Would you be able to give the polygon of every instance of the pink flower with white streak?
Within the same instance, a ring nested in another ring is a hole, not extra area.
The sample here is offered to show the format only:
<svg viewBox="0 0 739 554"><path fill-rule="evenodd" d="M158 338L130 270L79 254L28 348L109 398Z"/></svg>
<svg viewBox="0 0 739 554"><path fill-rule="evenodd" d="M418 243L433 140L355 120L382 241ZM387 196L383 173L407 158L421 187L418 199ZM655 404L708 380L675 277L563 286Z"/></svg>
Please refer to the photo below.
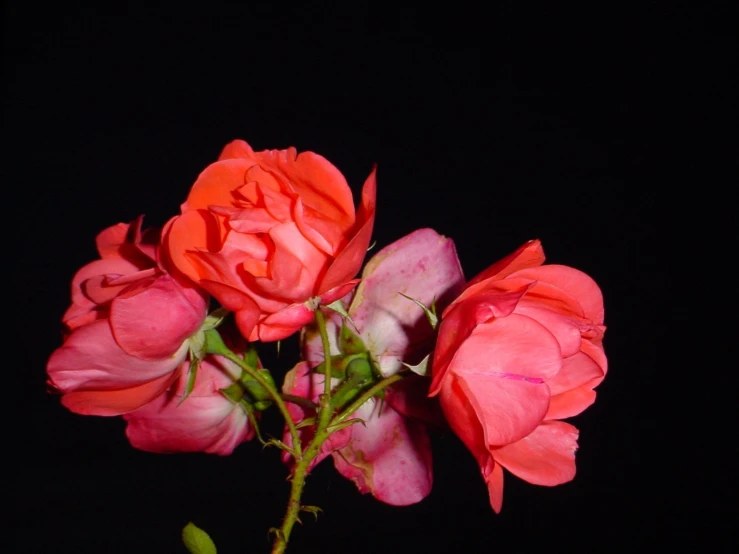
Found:
<svg viewBox="0 0 739 554"><path fill-rule="evenodd" d="M430 229L420 229L381 250L366 264L360 284L351 296L348 312L375 365L385 378L404 369L403 363L416 364L432 350L434 332L421 308L402 294L429 306L434 300L441 309L461 291L464 280L453 242ZM355 424L333 434L314 463L331 454L338 472L355 482L361 493L371 493L379 500L392 505L408 505L421 501L430 491L433 480L427 422L442 423L435 404L427 398L428 379L412 374L387 389L384 401L373 398L360 407L351 417L362 419L366 425ZM305 361L293 369L285 379L284 392L317 400L323 389L324 376L308 371L324 360L320 337L315 328L307 328L303 338ZM332 354L338 353L337 338L342 319L335 313L327 322ZM296 422L308 416L303 408L290 403L289 408ZM310 427L301 430L303 441L310 439Z"/></svg>
<svg viewBox="0 0 739 554"><path fill-rule="evenodd" d="M96 240L100 259L85 265L74 277L72 284L72 304L63 316L66 332L63 344L53 352L47 364L49 385L62 394L62 404L73 412L88 415L113 416L136 410L166 391L178 377L180 367L187 355L187 339L199 329L207 314L207 294L187 284L183 284L164 271L157 262L158 243L156 230L142 231L140 217L131 224L120 223L101 232Z"/></svg>

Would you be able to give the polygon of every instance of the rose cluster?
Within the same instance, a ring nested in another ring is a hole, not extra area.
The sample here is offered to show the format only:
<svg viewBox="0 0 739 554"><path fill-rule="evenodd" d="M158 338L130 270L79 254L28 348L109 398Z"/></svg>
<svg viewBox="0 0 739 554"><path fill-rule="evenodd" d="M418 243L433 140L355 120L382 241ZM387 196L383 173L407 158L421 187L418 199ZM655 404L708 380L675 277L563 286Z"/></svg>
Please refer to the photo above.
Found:
<svg viewBox="0 0 739 554"><path fill-rule="evenodd" d="M229 456L239 444L257 437L264 410L282 406L286 420L282 459L293 468L308 455L298 444L316 445L308 469L330 455L337 470L365 492L391 505L412 505L429 494L433 478L429 431L449 429L458 436L478 462L494 511L502 509L504 469L530 483L552 486L574 478L578 429L564 421L590 406L608 367L603 347L603 298L593 279L572 267L546 264L540 241L531 241L470 280L466 280L452 240L428 228L419 229L376 252L365 264L375 219L376 180L374 168L364 183L357 207L342 172L318 154L291 149L255 152L244 140L228 143L218 159L200 173L178 213L159 229L143 229L143 218L109 227L96 236L99 258L82 267L72 279L70 306L63 316L63 341L47 362L48 381L67 409L83 415L123 416L131 445L151 452L206 452ZM256 351L260 343L278 341L299 332L302 361L276 385L272 370L263 368Z"/></svg>

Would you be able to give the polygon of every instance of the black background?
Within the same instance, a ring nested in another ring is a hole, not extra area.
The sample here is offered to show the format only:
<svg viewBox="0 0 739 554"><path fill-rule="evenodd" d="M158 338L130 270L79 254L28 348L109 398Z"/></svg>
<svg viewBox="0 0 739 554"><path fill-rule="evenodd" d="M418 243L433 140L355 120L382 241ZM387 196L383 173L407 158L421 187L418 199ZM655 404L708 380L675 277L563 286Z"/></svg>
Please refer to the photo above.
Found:
<svg viewBox="0 0 739 554"><path fill-rule="evenodd" d="M288 488L276 451L245 443L231 457L149 454L131 449L124 436L122 420L71 415L44 388L46 359L61 340L59 320L69 301L69 281L78 268L95 258L94 237L104 227L145 214L148 226L160 225L177 212L196 176L231 139L244 138L257 150L292 146L321 153L338 167L357 191L374 163L378 163L378 203L375 237L379 248L422 226L453 237L468 278L530 239L540 237L550 262L575 266L595 278L605 294L609 373L593 406L572 421L581 431L577 478L565 486L541 489L507 475L503 513L493 514L476 464L453 435L433 434L435 485L430 497L413 507L395 508L361 495L326 462L309 478L305 501L320 505L326 513L296 530L288 552L418 552L645 551L676 545L724 550L734 543L735 393L730 383L737 366L724 332L731 329L731 283L719 276L734 255L730 189L737 185L725 162L736 162L736 122L728 108L735 103L736 6L665 4L587 8L452 4L433 9L321 6L244 3L188 12L182 3L156 10L150 7L84 8L70 4L42 7L26 2L4 3L3 83L5 239L9 334L5 338L6 449L15 465L5 478L11 487L12 553L184 552L178 534L189 519L210 532L222 553L269 551L267 528L279 524ZM279 359L265 346L263 358L279 374L294 362L294 343L287 342Z"/></svg>

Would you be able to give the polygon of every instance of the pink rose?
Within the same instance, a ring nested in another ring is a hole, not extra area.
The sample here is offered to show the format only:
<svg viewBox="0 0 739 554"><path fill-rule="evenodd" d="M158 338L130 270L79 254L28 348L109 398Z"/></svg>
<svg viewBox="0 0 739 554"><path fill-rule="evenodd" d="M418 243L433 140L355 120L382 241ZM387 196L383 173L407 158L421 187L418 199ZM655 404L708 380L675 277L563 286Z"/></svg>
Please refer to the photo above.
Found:
<svg viewBox="0 0 739 554"><path fill-rule="evenodd" d="M250 340L274 341L285 338L312 321L317 298L322 303L329 303L347 294L356 284L354 278L360 268L371 237L375 211L375 170L365 181L360 208L355 212L351 191L343 175L324 158L312 152L297 153L295 149L254 152L246 142L238 140L226 146L219 159L201 173L181 207L183 214L172 219L166 227L166 254L171 270L182 273L207 290L225 307L235 313L236 321L243 335Z"/></svg>
<svg viewBox="0 0 739 554"><path fill-rule="evenodd" d="M434 332L421 308L402 294L409 296L428 306L435 300L437 305L443 307L462 290L464 280L453 242L430 229L421 229L395 242L377 253L365 266L360 284L353 295L348 312L377 372L386 378L404 369L403 362L416 364L432 351ZM384 401L372 398L350 416L363 420L366 425L356 424L333 434L315 463L331 453L338 471L356 484L361 493L373 493L377 499L392 505L406 505L418 502L427 496L432 486L431 452L427 432L427 423L442 423L437 406L427 398L429 379L412 374L387 389ZM284 386L284 392L317 400L323 390L324 376L309 371L324 360L320 336L312 326L304 334L304 352L306 360L288 374ZM327 323L333 354L339 354L338 337L342 319L335 313ZM302 421L306 416L305 409L291 404L290 409L295 421ZM303 428L303 438L309 440L312 430ZM340 383L339 379L333 379L334 387Z"/></svg>
<svg viewBox="0 0 739 554"><path fill-rule="evenodd" d="M234 363L220 356L209 355L203 360L197 372L194 388L186 398L182 401L188 378L188 363L184 362L180 368L178 379L169 390L142 407L123 416L127 422L126 435L133 446L142 450L159 453L200 452L228 455L241 443L251 439L255 433L243 408L237 403L230 400L221 392L239 379L242 370Z"/></svg>
<svg viewBox="0 0 739 554"><path fill-rule="evenodd" d="M63 395L62 403L73 412L90 415L117 415L137 409L167 390L178 376L178 368L187 355L187 338L196 332L206 317L207 301L204 292L182 283L162 270L156 262L156 232L141 232L142 217L130 224L119 224L102 231L97 238L97 246L101 259L88 264L78 271L72 282L72 304L62 318L67 330L62 346L52 353L47 365L49 384Z"/></svg>
<svg viewBox="0 0 739 554"><path fill-rule="evenodd" d="M439 396L442 408L451 427L477 459L488 488L491 504L496 513L502 508L503 468L533 484L553 486L574 478L578 432L576 427L558 420L577 415L595 401L594 389L605 377L607 363L602 344L604 311L601 291L592 279L576 269L559 265L543 265L544 255L540 241L531 241L472 280L461 295L443 312L432 367L433 377L430 394Z"/></svg>

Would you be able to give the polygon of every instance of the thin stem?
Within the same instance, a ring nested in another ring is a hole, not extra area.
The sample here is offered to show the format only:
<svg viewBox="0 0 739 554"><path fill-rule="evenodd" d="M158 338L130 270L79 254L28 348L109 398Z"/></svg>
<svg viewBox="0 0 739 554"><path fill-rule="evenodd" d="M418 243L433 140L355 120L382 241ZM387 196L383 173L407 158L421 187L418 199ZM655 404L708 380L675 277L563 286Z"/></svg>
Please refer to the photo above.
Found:
<svg viewBox="0 0 739 554"><path fill-rule="evenodd" d="M305 484L306 478L312 462L330 433L325 429L316 434L301 458L294 468L291 479L291 488L285 516L281 527L274 542L271 554L282 554L286 550L292 530L296 521L299 521L299 513L301 509L301 503L300 501Z"/></svg>
<svg viewBox="0 0 739 554"><path fill-rule="evenodd" d="M325 366L325 374L324 391L319 397L319 404L317 408L317 423L314 436L307 448L296 462L291 478L291 488L286 511L281 528L277 533L276 539L273 545L272 554L280 554L285 551L294 525L298 518L301 507L300 501L308 472L312 462L331 433L327 429L331 423L333 412L331 404L331 380L330 343L328 338L325 317L318 307L314 313L322 341Z"/></svg>
<svg viewBox="0 0 739 554"><path fill-rule="evenodd" d="M268 391L271 398L280 411L289 430L292 441L292 448L298 458L302 451L300 437L297 429L288 410L286 405L278 391L256 371L251 367L241 358L229 349L218 353L239 365L247 374Z"/></svg>

